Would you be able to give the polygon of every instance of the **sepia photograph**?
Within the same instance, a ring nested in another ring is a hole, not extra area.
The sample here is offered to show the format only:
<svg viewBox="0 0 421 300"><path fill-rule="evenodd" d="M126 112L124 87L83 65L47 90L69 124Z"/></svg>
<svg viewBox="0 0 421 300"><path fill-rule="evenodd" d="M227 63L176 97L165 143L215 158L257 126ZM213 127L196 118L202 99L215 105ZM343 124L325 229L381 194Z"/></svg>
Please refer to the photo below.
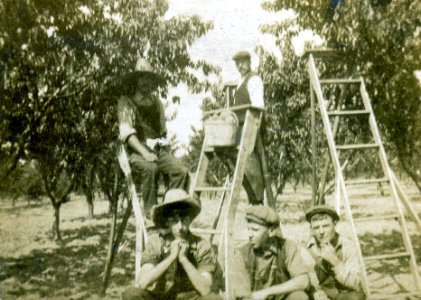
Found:
<svg viewBox="0 0 421 300"><path fill-rule="evenodd" d="M0 300L85 300L165 300L421 300L421 1L399 0L0 0Z"/></svg>

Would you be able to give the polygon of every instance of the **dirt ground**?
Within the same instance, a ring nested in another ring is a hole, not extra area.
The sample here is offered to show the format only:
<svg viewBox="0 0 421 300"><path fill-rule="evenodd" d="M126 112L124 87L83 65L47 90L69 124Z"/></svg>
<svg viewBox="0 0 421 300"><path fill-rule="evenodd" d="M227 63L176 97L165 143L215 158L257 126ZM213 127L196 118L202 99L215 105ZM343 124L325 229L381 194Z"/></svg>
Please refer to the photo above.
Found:
<svg viewBox="0 0 421 300"><path fill-rule="evenodd" d="M125 245L118 255L112 273L109 287L105 296L100 295L102 276L106 256L111 217L108 213L108 202L99 200L95 201L95 217L91 219L86 218L88 208L82 196L72 196L72 200L63 206L61 212L61 229L63 242L60 246L52 240L51 231L53 219L53 210L47 199L31 206L23 199L13 208L10 201L3 199L0 203L0 300L15 299L119 299L124 288L131 284L134 277L134 228L132 216L124 238ZM278 210L281 214L283 234L303 245L309 234L309 228L304 219L304 211L310 207L311 190L307 187L300 187L295 190L289 185L278 199ZM387 248L396 253L400 248L400 237L393 222L366 223L359 228L363 250L366 255L371 255ZM387 265L382 265L378 262L371 266L370 273L373 288L394 293L402 288L413 289L414 285L406 271L405 262L397 260ZM350 194L356 199L353 204L354 214L386 212L394 209L383 198L388 196L387 192L381 197L379 188L367 188L355 187ZM203 212L195 222L194 226L205 227L211 221L218 202L206 200L203 203ZM412 222L407 222L419 265L421 265L421 234ZM417 212L421 215L421 195L407 180L404 184L404 189L411 198ZM240 204L236 224L237 240L245 239L247 235L244 226L243 211L246 204ZM338 229L342 234L349 235L349 225L342 221ZM333 195L327 201L333 205Z"/></svg>

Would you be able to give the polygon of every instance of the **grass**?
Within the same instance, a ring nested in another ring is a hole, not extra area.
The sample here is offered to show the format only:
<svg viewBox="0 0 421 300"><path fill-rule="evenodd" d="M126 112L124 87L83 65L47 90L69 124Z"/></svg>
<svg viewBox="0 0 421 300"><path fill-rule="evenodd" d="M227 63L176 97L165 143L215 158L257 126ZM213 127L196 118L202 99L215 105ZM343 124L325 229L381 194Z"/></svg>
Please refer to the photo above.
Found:
<svg viewBox="0 0 421 300"><path fill-rule="evenodd" d="M50 235L53 219L53 209L46 198L35 206L19 205L14 208L4 201L0 206L0 299L37 299L41 298L54 299L120 299L122 291L131 284L134 277L134 239L135 229L132 216L124 237L125 246L118 255L112 273L109 287L105 296L99 295L107 250L111 218L108 214L108 203L104 201L95 201L95 218L87 220L87 205L82 197L72 195L72 200L63 206L61 225L63 244L56 244ZM282 219L282 229L285 236L293 239L302 245L309 236L309 227L304 218L304 211L310 207L310 189L306 187L299 187L295 190L288 186L283 194L277 200L277 209ZM413 288L407 265L401 258L387 263L377 262L370 266L369 271L372 287L389 292ZM372 255L380 250L395 252L400 251L402 244L400 235L389 222L362 225L360 229L360 237L364 253ZM354 214L374 213L390 210L389 206L379 200L379 193L376 188L356 189L351 191L355 198ZM211 223L216 213L217 201L204 200L202 213L195 222L195 226L204 227ZM248 237L245 228L244 213L245 203L240 203L235 224L236 239L243 240ZM409 227L417 259L421 262L421 240L414 224L410 222ZM421 212L421 198L416 190L407 182L404 187L413 200L416 211ZM337 229L344 235L350 235L348 222L342 222ZM333 204L333 197L329 196L328 201Z"/></svg>

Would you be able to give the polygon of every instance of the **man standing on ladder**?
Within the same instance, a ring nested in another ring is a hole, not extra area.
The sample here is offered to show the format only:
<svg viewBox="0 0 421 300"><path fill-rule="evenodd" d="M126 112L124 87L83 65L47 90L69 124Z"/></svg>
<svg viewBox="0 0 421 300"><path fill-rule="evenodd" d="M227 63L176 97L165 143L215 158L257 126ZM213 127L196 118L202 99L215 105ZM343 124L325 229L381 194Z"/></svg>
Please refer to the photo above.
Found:
<svg viewBox="0 0 421 300"><path fill-rule="evenodd" d="M168 181L168 188L181 188L187 191L189 182L188 170L178 162L170 152L170 146L166 138L166 122L164 109L157 94L158 87L166 83L164 77L157 72L145 58L139 58L136 64L135 71L128 74L124 79L131 89L128 94L121 97L118 101L118 114L120 138L127 147L129 158L133 171L134 179L137 184L141 184L143 201L146 217L150 219L150 213L152 206L157 203L158 176L161 172Z"/></svg>
<svg viewBox="0 0 421 300"><path fill-rule="evenodd" d="M264 89L262 80L257 74L251 71L251 56L249 52L245 51L240 51L233 56L237 69L241 76L234 98L234 106L246 105L248 104L258 108L264 108L264 99L263 95ZM264 196L264 183L260 161L258 156L255 151L247 159L243 184L248 196L249 202L254 205L259 204L263 204Z"/></svg>

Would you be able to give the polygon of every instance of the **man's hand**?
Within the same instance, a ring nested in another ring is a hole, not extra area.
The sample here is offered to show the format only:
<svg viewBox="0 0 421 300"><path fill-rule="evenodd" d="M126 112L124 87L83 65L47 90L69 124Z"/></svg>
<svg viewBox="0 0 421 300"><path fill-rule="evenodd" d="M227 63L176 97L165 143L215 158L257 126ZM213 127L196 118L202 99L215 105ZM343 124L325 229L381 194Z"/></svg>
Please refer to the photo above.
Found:
<svg viewBox="0 0 421 300"><path fill-rule="evenodd" d="M322 258L334 266L335 266L340 263L340 260L336 254L335 248L329 243L327 244L321 245L320 255L321 257Z"/></svg>
<svg viewBox="0 0 421 300"><path fill-rule="evenodd" d="M147 161L149 162L153 162L158 160L158 158L156 154L148 151L144 151L144 153L142 153L143 158Z"/></svg>
<svg viewBox="0 0 421 300"><path fill-rule="evenodd" d="M261 290L253 292L250 298L252 300L263 300L267 298L269 296L265 290Z"/></svg>
<svg viewBox="0 0 421 300"><path fill-rule="evenodd" d="M180 250L180 241L176 239L172 241L170 245L170 256L174 259L175 259L179 256Z"/></svg>
<svg viewBox="0 0 421 300"><path fill-rule="evenodd" d="M187 252L189 248L188 242L186 241L181 241L180 244L180 250L178 256L180 260L185 259L183 258L187 258Z"/></svg>

